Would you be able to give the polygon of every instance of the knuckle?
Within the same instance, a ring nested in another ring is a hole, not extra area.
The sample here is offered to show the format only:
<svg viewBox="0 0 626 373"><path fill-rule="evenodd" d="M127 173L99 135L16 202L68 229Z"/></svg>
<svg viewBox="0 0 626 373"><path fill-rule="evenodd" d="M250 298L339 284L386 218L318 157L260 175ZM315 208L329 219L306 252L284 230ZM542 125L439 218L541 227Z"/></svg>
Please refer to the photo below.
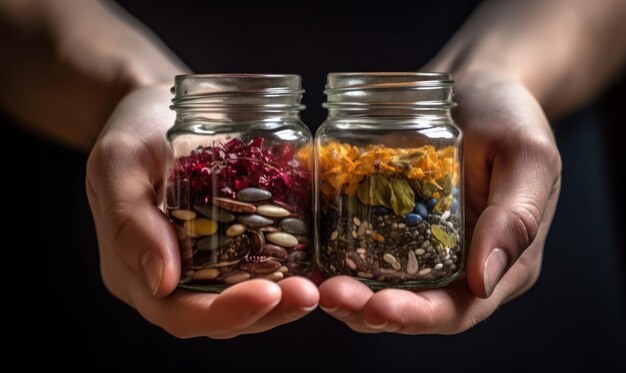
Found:
<svg viewBox="0 0 626 373"><path fill-rule="evenodd" d="M510 216L510 225L515 238L520 244L521 251L527 248L534 240L539 230L541 213L539 208L530 204L525 204L513 207L509 210Z"/></svg>

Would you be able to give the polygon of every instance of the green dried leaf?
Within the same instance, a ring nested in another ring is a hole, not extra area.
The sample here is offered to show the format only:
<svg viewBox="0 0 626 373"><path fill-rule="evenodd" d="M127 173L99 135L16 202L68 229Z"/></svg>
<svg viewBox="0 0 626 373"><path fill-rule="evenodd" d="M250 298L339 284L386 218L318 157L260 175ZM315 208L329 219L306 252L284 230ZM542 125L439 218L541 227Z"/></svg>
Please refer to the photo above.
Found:
<svg viewBox="0 0 626 373"><path fill-rule="evenodd" d="M392 192L389 180L384 176L378 174L371 177L370 198L373 205L381 205L387 208L391 208L391 196Z"/></svg>
<svg viewBox="0 0 626 373"><path fill-rule="evenodd" d="M456 246L456 235L453 233L447 234L438 224L431 224L431 230L432 234L444 245L447 247L452 248Z"/></svg>
<svg viewBox="0 0 626 373"><path fill-rule="evenodd" d="M403 216L411 212L415 206L415 196L413 190L406 179L394 178L389 181L390 187L390 204L396 215Z"/></svg>
<svg viewBox="0 0 626 373"><path fill-rule="evenodd" d="M364 180L359 186L357 190L357 195L362 204L366 204L371 205L370 192L370 184L368 179Z"/></svg>
<svg viewBox="0 0 626 373"><path fill-rule="evenodd" d="M450 210L452 205L453 199L452 195L448 195L445 197L441 197L443 198L438 199L433 209L434 211L439 212Z"/></svg>

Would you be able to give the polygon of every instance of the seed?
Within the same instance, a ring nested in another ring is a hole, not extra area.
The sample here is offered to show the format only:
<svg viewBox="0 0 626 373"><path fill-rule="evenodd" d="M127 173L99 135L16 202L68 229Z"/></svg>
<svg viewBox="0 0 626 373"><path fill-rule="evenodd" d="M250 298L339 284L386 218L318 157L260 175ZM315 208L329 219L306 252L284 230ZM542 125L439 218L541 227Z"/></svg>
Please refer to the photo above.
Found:
<svg viewBox="0 0 626 373"><path fill-rule="evenodd" d="M216 197L212 197L213 204L229 211L241 213L254 213L256 210L256 206L250 203L236 201L228 198Z"/></svg>
<svg viewBox="0 0 626 373"><path fill-rule="evenodd" d="M385 237L381 234L377 232L375 232L372 234L372 238L376 241L382 243L385 241Z"/></svg>
<svg viewBox="0 0 626 373"><path fill-rule="evenodd" d="M357 267L353 260L349 259L351 258L346 258L345 260L347 265L353 270L356 270Z"/></svg>
<svg viewBox="0 0 626 373"><path fill-rule="evenodd" d="M246 272L239 271L231 274L224 279L224 281L228 284L235 284L249 279L251 276L250 274Z"/></svg>
<svg viewBox="0 0 626 373"><path fill-rule="evenodd" d="M418 255L423 255L425 252L425 250L421 248L416 250L415 249L415 253Z"/></svg>
<svg viewBox="0 0 626 373"><path fill-rule="evenodd" d="M338 235L338 230L337 232L336 230L332 232L330 239L333 241L337 239Z"/></svg>
<svg viewBox="0 0 626 373"><path fill-rule="evenodd" d="M214 234L217 230L217 223L211 220L202 218L197 219L185 221L184 226L191 236L209 236Z"/></svg>
<svg viewBox="0 0 626 373"><path fill-rule="evenodd" d="M232 224L226 231L226 235L233 237L238 236L242 234L246 231L246 227L242 224Z"/></svg>
<svg viewBox="0 0 626 373"><path fill-rule="evenodd" d="M356 252L360 254L364 254L366 253L366 249L364 248L360 248L356 249Z"/></svg>
<svg viewBox="0 0 626 373"><path fill-rule="evenodd" d="M419 275L426 275L430 273L431 272L431 268L425 268L419 271Z"/></svg>
<svg viewBox="0 0 626 373"><path fill-rule="evenodd" d="M281 207L276 206L267 204L266 205L262 205L257 207L256 209L256 213L262 215L270 217L286 217L292 214L287 210Z"/></svg>
<svg viewBox="0 0 626 373"><path fill-rule="evenodd" d="M435 265L434 269L437 270L441 270L439 269L443 268L443 264L439 263Z"/></svg>
<svg viewBox="0 0 626 373"><path fill-rule="evenodd" d="M409 274L414 274L418 271L419 265L417 259L414 252L413 251L409 251L408 256L406 271Z"/></svg>
<svg viewBox="0 0 626 373"><path fill-rule="evenodd" d="M392 267L397 270L400 270L401 268L401 263L397 261L396 262L392 264Z"/></svg>
<svg viewBox="0 0 626 373"><path fill-rule="evenodd" d="M359 236L363 236L367 228L367 225L364 223L360 225L358 230L357 232Z"/></svg>
<svg viewBox="0 0 626 373"><path fill-rule="evenodd" d="M356 231L352 231L352 234L353 238L357 238L358 237L358 233Z"/></svg>
<svg viewBox="0 0 626 373"><path fill-rule="evenodd" d="M398 224L394 222L391 226L391 229L396 230L398 228Z"/></svg>
<svg viewBox="0 0 626 373"><path fill-rule="evenodd" d="M369 278L367 279L373 278L373 274L372 273L364 272L359 272L361 271L357 272L357 276L360 277L365 278Z"/></svg>
<svg viewBox="0 0 626 373"><path fill-rule="evenodd" d="M365 232L367 235L371 235L373 232L374 231L370 229L366 229Z"/></svg>
<svg viewBox="0 0 626 373"><path fill-rule="evenodd" d="M282 232L275 232L271 233L265 234L265 238L270 241L277 245L284 247L288 247L289 248L298 245L298 239L294 236L290 234Z"/></svg>
<svg viewBox="0 0 626 373"><path fill-rule="evenodd" d="M281 266L278 270L278 272L285 273L289 272L288 271L288 268L285 266Z"/></svg>
<svg viewBox="0 0 626 373"><path fill-rule="evenodd" d="M207 280L214 279L218 277L220 272L216 269L215 268L211 268L209 269L202 269L195 272L191 277L195 280Z"/></svg>
<svg viewBox="0 0 626 373"><path fill-rule="evenodd" d="M405 229L407 225L404 223L400 223L399 225L398 223L398 228L401 229Z"/></svg>
<svg viewBox="0 0 626 373"><path fill-rule="evenodd" d="M353 219L354 224L358 226L362 225L361 224L361 222L359 218L355 216Z"/></svg>
<svg viewBox="0 0 626 373"><path fill-rule="evenodd" d="M178 219L188 221L186 220L191 220L195 219L197 215L195 211L188 210L184 209L176 209L178 210L173 210L169 213L173 216Z"/></svg>
<svg viewBox="0 0 626 373"><path fill-rule="evenodd" d="M384 261L385 261L390 264L393 264L397 262L396 258L391 254L387 253L385 253L383 257Z"/></svg>
<svg viewBox="0 0 626 373"><path fill-rule="evenodd" d="M278 271L275 272L264 276L257 277L263 279L266 279L272 281L278 281L284 278L284 274L282 272Z"/></svg>

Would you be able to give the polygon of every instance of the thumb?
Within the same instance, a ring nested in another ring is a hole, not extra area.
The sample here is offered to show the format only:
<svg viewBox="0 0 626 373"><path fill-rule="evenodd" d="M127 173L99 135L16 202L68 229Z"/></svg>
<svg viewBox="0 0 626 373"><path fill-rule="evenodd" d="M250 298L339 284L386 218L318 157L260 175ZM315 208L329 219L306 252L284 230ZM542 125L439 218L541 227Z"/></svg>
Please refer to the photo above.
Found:
<svg viewBox="0 0 626 373"><path fill-rule="evenodd" d="M156 296L164 296L172 292L176 287L180 277L180 256L175 232L169 220L157 206L158 200L150 175L150 169L159 169L159 167L146 167L147 164L159 164L159 160L149 159L151 152L140 145L127 144L110 148L103 144L111 142L102 142L93 149L88 162L88 172L87 187L93 211L104 235L101 250L110 251L107 255L118 255L138 274L142 276L150 292ZM124 154L120 154L120 149L125 149ZM137 161L127 162L129 158Z"/></svg>
<svg viewBox="0 0 626 373"><path fill-rule="evenodd" d="M486 209L479 216L474 229L467 264L468 283L474 295L484 298L489 297L507 271L533 242L537 236L543 217L560 175L560 158L552 139L540 137L525 136L522 141L519 136L509 136L510 140L502 144L494 158Z"/></svg>

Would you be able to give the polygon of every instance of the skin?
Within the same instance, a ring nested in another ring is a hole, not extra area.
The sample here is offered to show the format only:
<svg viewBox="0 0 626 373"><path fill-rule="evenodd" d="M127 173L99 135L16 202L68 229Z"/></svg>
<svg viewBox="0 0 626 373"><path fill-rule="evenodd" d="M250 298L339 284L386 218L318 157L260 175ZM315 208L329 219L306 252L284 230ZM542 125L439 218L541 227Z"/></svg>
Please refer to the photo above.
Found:
<svg viewBox="0 0 626 373"><path fill-rule="evenodd" d="M86 186L98 235L102 278L111 293L137 310L146 319L178 337L230 338L242 334L261 332L302 317L318 305L354 330L369 333L386 331L408 334L452 334L464 331L492 314L499 306L527 291L539 277L544 242L556 207L560 185L561 161L546 112L551 119L568 112L595 95L623 65L626 48L614 35L626 35L626 4L619 0L590 1L574 0L486 1L424 70L451 71L457 83L455 119L465 133L466 214L468 258L465 275L446 288L415 292L389 289L374 293L355 279L344 277L330 278L317 287L311 280L294 277L278 283L257 279L238 284L218 295L175 290L181 267L175 232L158 206L163 165L162 144L164 133L173 122L168 88L174 74L189 72L150 32L115 7L88 0L77 2L42 0L0 0L0 41L15 58L0 60L0 73L5 89L0 92L0 107L35 132L77 148L90 149ZM18 84L36 79L41 89L23 91ZM38 110L29 110L34 102L40 102ZM26 41L38 48L24 48ZM57 90L61 80L65 89ZM73 107L61 112L58 107Z"/></svg>

